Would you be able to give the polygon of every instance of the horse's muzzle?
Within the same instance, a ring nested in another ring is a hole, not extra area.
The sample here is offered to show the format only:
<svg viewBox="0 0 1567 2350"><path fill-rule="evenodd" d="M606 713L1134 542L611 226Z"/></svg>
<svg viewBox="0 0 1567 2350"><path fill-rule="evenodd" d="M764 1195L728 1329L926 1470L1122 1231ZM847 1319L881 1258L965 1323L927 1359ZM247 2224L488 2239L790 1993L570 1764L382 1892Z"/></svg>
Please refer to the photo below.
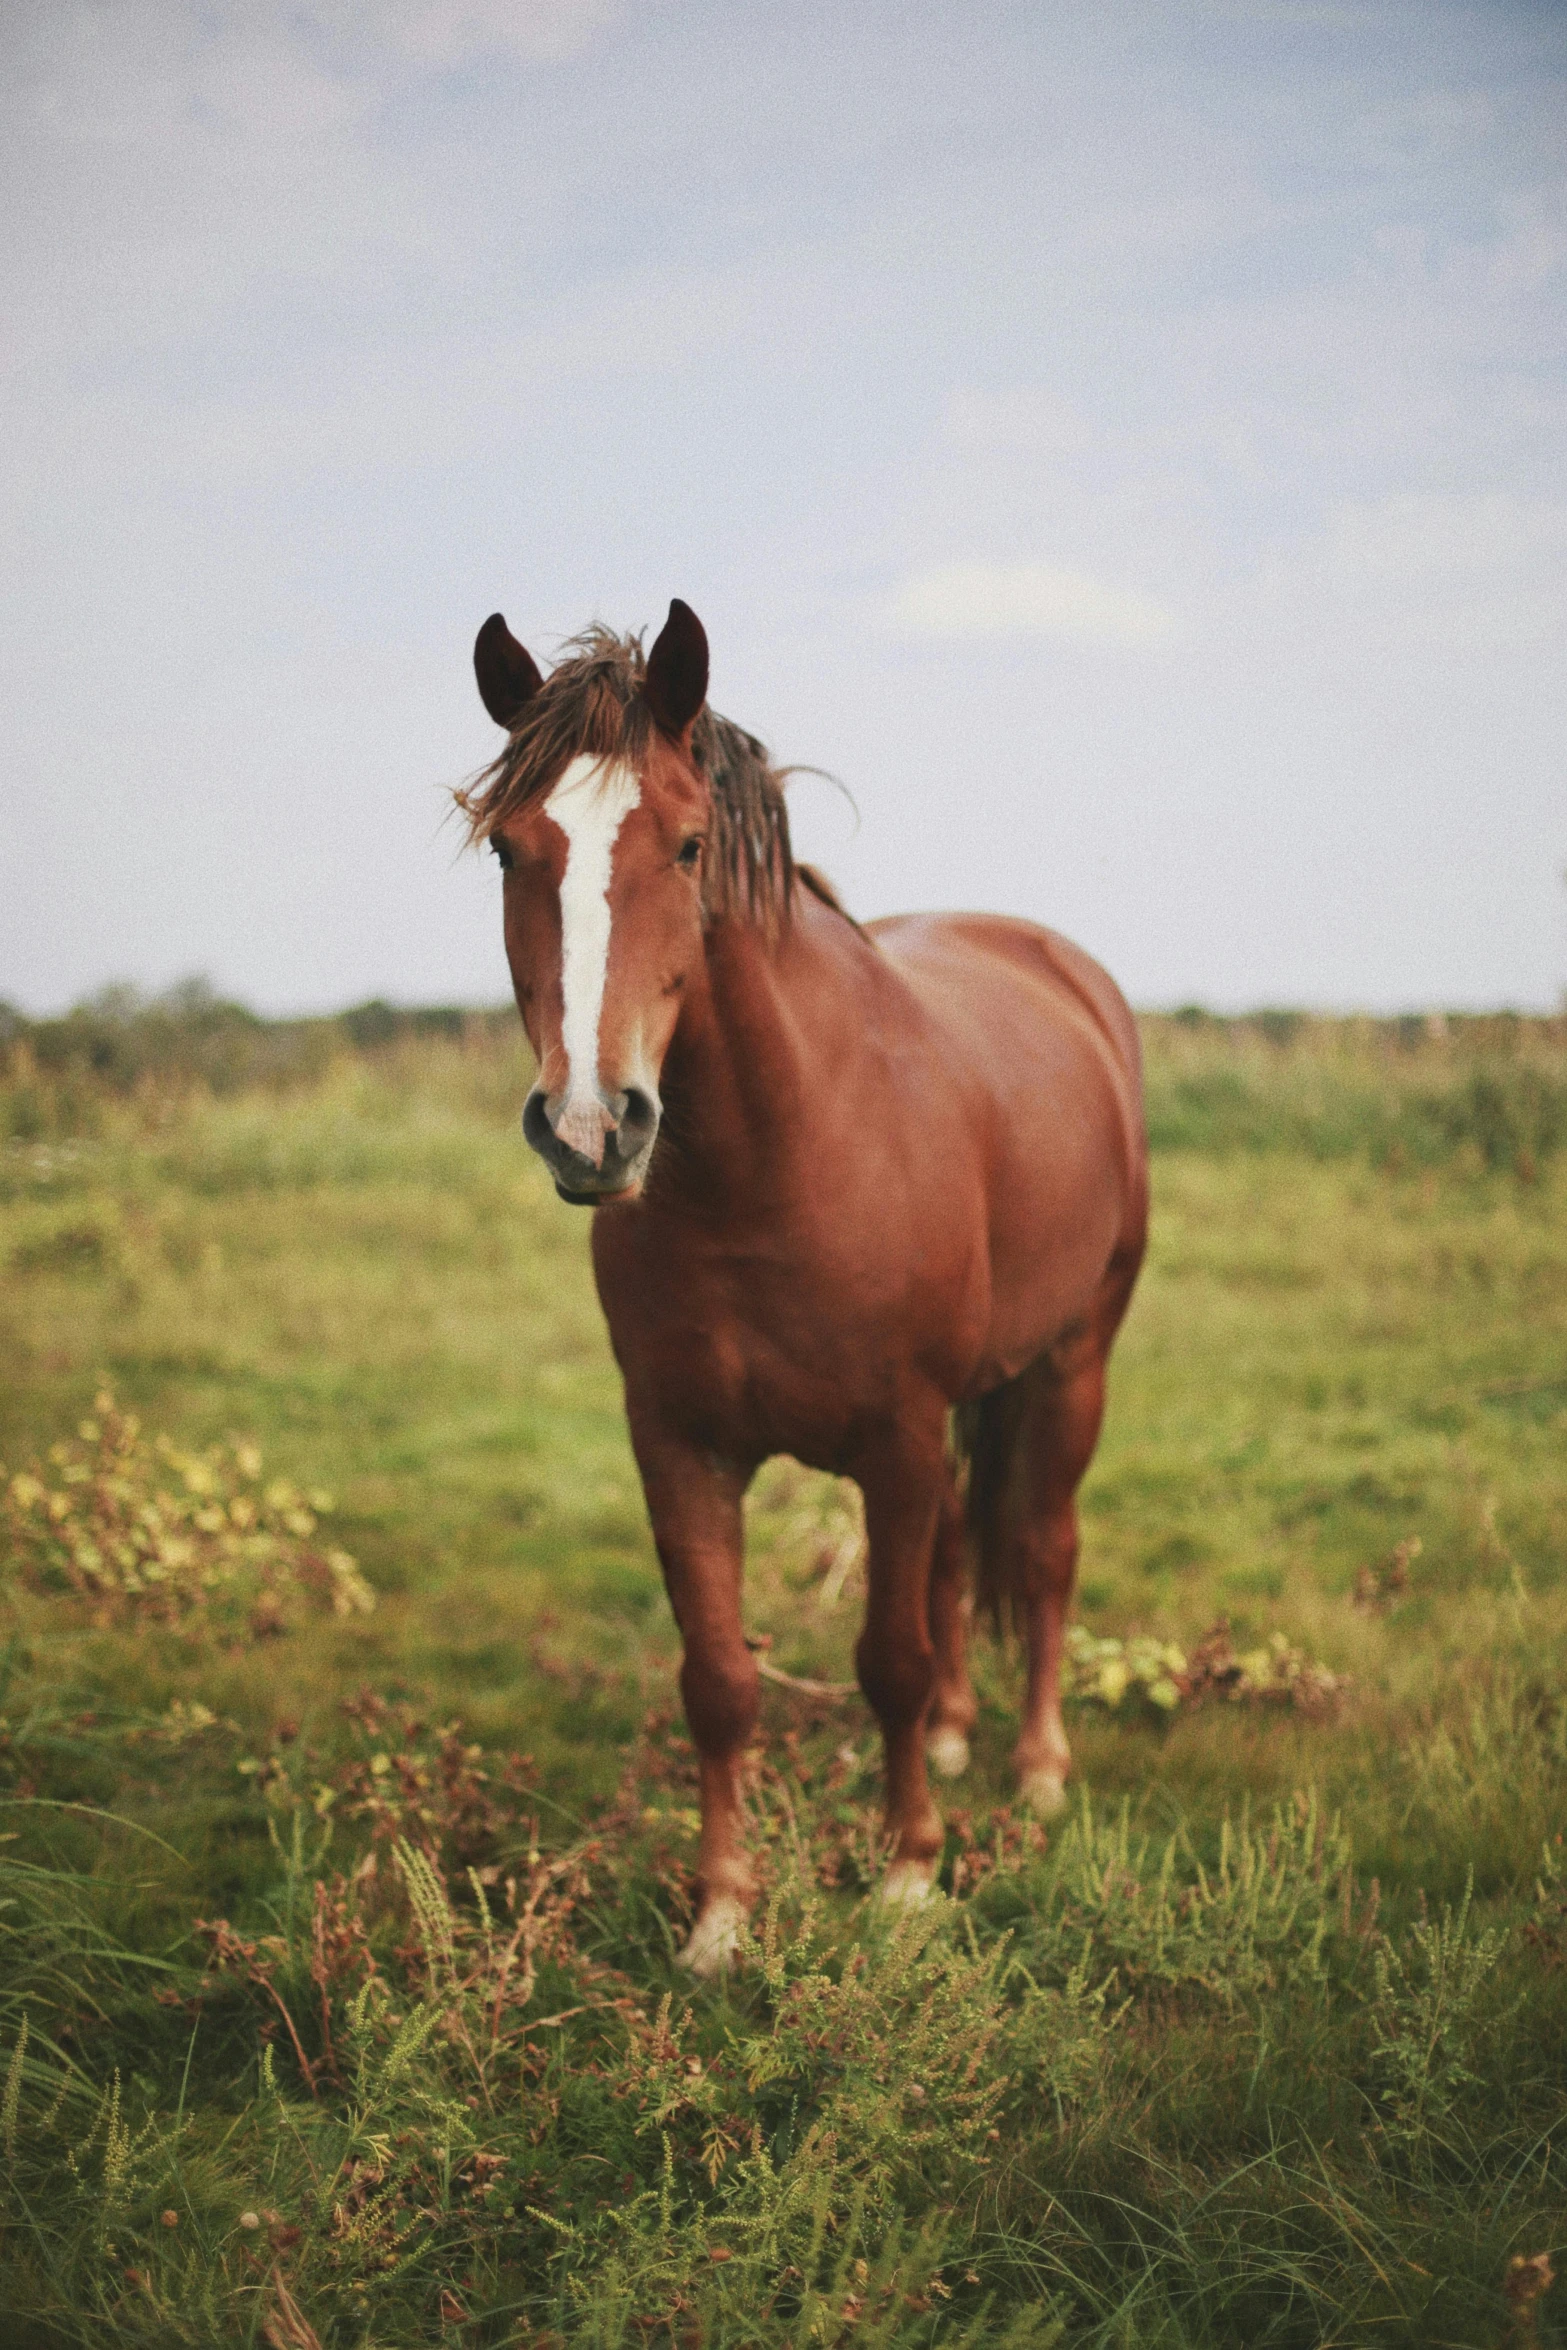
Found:
<svg viewBox="0 0 1567 2350"><path fill-rule="evenodd" d="M601 1162L596 1166L591 1158L562 1140L555 1127L564 1101L550 1101L538 1087L530 1092L522 1114L523 1137L550 1169L559 1196L570 1204L589 1205L624 1194L636 1184L656 1138L660 1117L659 1104L634 1086L605 1100L604 1107L611 1122L604 1133Z"/></svg>

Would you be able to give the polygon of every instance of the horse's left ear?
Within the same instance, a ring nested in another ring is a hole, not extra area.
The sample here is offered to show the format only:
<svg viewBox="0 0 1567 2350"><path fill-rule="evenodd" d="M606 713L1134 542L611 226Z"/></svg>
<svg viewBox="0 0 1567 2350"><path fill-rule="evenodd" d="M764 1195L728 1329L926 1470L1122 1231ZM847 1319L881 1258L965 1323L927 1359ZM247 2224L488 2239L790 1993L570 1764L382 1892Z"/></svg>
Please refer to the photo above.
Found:
<svg viewBox="0 0 1567 2350"><path fill-rule="evenodd" d="M696 614L682 600L673 599L667 620L649 655L643 693L658 726L669 735L682 735L699 713L706 699L709 673L709 654L706 634Z"/></svg>

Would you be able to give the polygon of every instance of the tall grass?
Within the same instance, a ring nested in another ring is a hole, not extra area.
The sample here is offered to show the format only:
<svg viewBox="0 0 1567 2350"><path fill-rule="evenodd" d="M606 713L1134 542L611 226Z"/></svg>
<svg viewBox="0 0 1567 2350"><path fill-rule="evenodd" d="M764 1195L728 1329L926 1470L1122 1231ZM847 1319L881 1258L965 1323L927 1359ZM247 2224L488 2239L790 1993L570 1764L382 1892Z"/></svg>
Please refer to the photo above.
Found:
<svg viewBox="0 0 1567 2350"><path fill-rule="evenodd" d="M107 1380L159 1462L248 1461L296 1493L333 1491L333 1528L377 1592L373 1614L155 1606L15 1547L0 1570L0 2330L6 2345L549 2343L1545 2344L1567 2336L1547 2274L1563 2243L1559 2158L1567 2064L1567 1173L1550 1122L1564 1076L1560 1028L1271 1022L1145 1024L1157 1162L1154 1248L1116 1363L1106 1440L1086 1488L1081 1617L1106 1647L1081 1650L1074 1808L1047 1836L1010 1803L1017 1659L982 1649L975 1769L950 1802L941 1896L912 1918L878 1912L877 1744L860 1703L773 1681L749 1799L763 1892L744 1966L700 1991L673 1964L693 1887L696 1772L673 1711L674 1654L584 1250L514 1133L525 1069L510 1031L331 1033L318 1059L216 1076L191 1055L105 1069L18 1033L1 1096L0 1455L37 1513L92 1450L76 1429ZM752 1495L748 1621L795 1683L846 1681L861 1581L853 1496L780 1462ZM1311 1661L1310 1706L1282 1668L1229 1674L1226 1656Z"/></svg>
<svg viewBox="0 0 1567 2350"><path fill-rule="evenodd" d="M1567 1144L1567 1018L1546 1019L1507 1014L1386 1020L1313 1018L1302 1014L1266 1013L1232 1021L1196 1014L1144 1018L1150 1133L1156 1148L1222 1153L1290 1151L1318 1160L1362 1159L1379 1166L1424 1168L1458 1163L1516 1172L1528 1179Z"/></svg>

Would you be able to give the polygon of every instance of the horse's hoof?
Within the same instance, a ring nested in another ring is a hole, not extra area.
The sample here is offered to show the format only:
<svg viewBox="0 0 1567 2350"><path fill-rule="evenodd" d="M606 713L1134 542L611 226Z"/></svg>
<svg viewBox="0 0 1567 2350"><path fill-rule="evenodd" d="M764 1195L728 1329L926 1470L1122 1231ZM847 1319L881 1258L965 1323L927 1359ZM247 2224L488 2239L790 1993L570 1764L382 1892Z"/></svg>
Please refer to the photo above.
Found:
<svg viewBox="0 0 1567 2350"><path fill-rule="evenodd" d="M894 1861L888 1868L879 1888L879 1898L883 1906L893 1908L912 1906L924 1900L935 1881L936 1862L911 1859Z"/></svg>
<svg viewBox="0 0 1567 2350"><path fill-rule="evenodd" d="M951 1726L942 1726L933 1731L927 1743L927 1755L931 1766L939 1776L949 1779L960 1777L969 1767L970 1751L968 1739L961 1730Z"/></svg>
<svg viewBox="0 0 1567 2350"><path fill-rule="evenodd" d="M1021 1801L1038 1817L1045 1818L1056 1816L1066 1807L1065 1773L1052 1768L1040 1767L1025 1772L1021 1778L1019 1792Z"/></svg>
<svg viewBox="0 0 1567 2350"><path fill-rule="evenodd" d="M746 1915L743 1905L734 1896L717 1896L705 1906L695 1925L687 1943L679 1954L679 1962L700 1979L708 1980L727 1969L737 1955Z"/></svg>

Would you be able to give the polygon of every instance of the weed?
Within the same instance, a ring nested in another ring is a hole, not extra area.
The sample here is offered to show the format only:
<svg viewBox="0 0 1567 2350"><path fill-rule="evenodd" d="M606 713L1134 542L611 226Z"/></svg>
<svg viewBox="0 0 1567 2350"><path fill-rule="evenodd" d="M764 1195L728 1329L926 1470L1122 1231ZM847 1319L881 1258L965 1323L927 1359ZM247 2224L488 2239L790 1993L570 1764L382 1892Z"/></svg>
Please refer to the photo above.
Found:
<svg viewBox="0 0 1567 2350"><path fill-rule="evenodd" d="M1092 1973L1135 1993L1200 1991L1231 2005L1244 1995L1323 1979L1332 1940L1353 1935L1361 1907L1340 1822L1323 1820L1316 1798L1306 1793L1275 1809L1265 1828L1224 1815L1210 1861L1202 1859L1182 1828L1161 1839L1132 1827L1128 1802L1107 1817L1084 1794L1067 1828L1046 1853L992 1872L976 1902L981 1915L1016 1932L1021 1956L1046 1979L1082 1984Z"/></svg>
<svg viewBox="0 0 1567 2350"><path fill-rule="evenodd" d="M1472 1879L1456 1908L1445 1907L1439 1920L1417 1919L1402 1949L1384 1937L1376 1953L1372 2016L1376 2062L1389 2137L1421 2156L1431 2135L1442 2133L1465 2089L1477 2086L1479 2077L1471 2068L1476 2053L1477 2009L1482 1988L1496 1966L1505 1939L1499 1929L1478 1930L1472 1916Z"/></svg>

